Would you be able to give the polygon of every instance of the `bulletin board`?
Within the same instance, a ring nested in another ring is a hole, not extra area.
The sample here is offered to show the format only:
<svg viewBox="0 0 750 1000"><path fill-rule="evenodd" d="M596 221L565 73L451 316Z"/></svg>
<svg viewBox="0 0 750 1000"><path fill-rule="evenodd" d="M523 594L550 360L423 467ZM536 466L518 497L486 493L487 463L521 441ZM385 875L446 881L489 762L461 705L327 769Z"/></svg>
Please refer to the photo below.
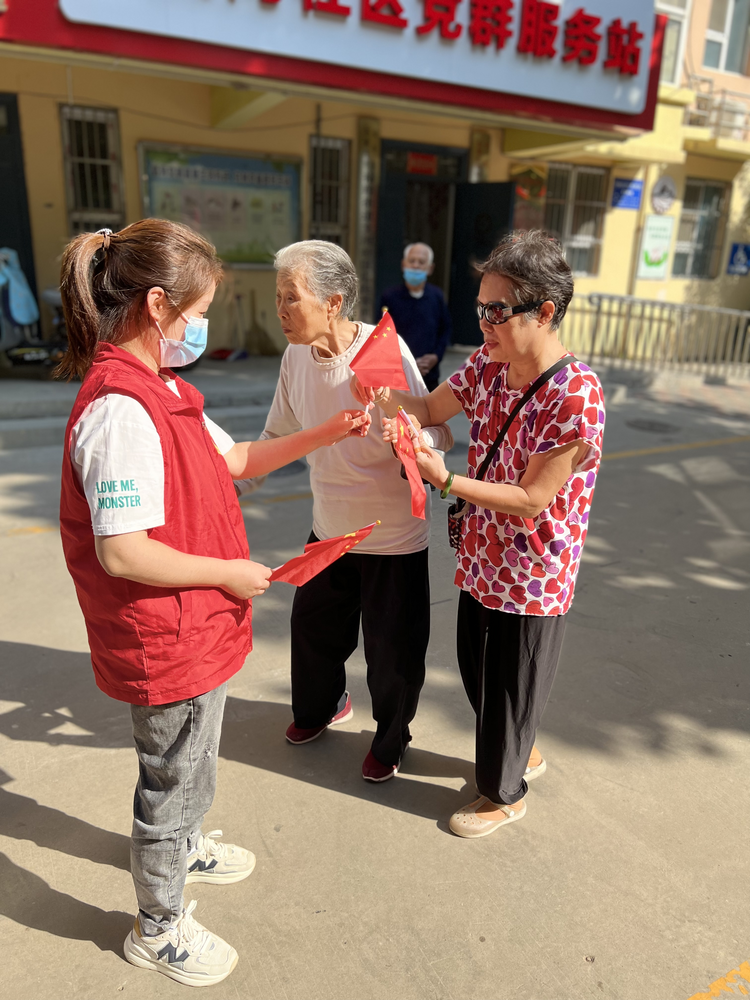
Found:
<svg viewBox="0 0 750 1000"><path fill-rule="evenodd" d="M256 154L244 155L184 146L140 143L138 148L143 209L145 217L158 217L185 224L199 232L214 244L220 257L230 265L265 268L272 266L275 252L281 248L300 239L300 198L302 161L298 158Z"/></svg>

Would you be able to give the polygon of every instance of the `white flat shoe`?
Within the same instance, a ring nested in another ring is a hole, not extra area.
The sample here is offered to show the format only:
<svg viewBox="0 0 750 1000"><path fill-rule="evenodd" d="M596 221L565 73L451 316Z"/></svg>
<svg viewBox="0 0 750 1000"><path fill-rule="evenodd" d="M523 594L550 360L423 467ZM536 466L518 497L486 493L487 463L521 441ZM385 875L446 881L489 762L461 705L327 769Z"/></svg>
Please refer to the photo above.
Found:
<svg viewBox="0 0 750 1000"><path fill-rule="evenodd" d="M454 834L465 839L474 839L486 836L502 826L520 819L526 815L526 805L524 800L519 806L511 807L506 805L498 806L497 819L483 819L477 815L477 810L483 808L489 801L487 797L483 796L453 814L448 825Z"/></svg>
<svg viewBox="0 0 750 1000"><path fill-rule="evenodd" d="M544 774L547 768L546 760L542 759L539 765L532 767L527 767L524 776L527 783Z"/></svg>

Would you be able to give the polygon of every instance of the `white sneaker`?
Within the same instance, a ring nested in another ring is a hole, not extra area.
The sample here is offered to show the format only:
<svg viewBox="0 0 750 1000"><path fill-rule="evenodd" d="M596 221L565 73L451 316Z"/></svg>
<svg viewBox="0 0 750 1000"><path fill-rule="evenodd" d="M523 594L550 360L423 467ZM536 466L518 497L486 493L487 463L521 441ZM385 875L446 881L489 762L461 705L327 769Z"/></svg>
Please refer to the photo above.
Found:
<svg viewBox="0 0 750 1000"><path fill-rule="evenodd" d="M140 931L139 921L137 917L133 928L124 945L124 953L126 960L135 966L146 969L152 969L183 984L198 987L208 986L220 982L229 976L238 962L238 955L235 949L219 937L213 934L193 919L192 913L197 903L193 899L173 926L156 936L143 936Z"/></svg>
<svg viewBox="0 0 750 1000"><path fill-rule="evenodd" d="M253 853L235 845L223 843L219 844L213 838L222 836L222 830L216 830L206 835L199 834L195 850L187 857L187 872L186 883L202 882L227 884L240 881L251 875L256 863L256 859Z"/></svg>

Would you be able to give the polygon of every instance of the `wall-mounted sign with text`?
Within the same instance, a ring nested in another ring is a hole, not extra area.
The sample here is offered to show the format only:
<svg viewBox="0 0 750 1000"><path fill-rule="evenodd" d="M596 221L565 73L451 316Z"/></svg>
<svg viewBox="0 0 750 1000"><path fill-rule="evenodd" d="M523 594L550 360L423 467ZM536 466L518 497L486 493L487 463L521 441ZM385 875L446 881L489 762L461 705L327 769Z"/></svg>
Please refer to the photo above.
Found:
<svg viewBox="0 0 750 1000"><path fill-rule="evenodd" d="M668 269L674 220L674 216L654 215L647 215L645 222L641 242L637 273L637 279L665 280L668 275Z"/></svg>
<svg viewBox="0 0 750 1000"><path fill-rule="evenodd" d="M186 147L142 143L139 147L144 214L183 223L197 230L213 242L220 256L229 263L262 266L272 265L276 250L300 239L300 161L292 158L249 157Z"/></svg>
<svg viewBox="0 0 750 1000"><path fill-rule="evenodd" d="M612 207L624 209L636 209L640 209L643 187L643 180L624 178L615 178L613 184Z"/></svg>
<svg viewBox="0 0 750 1000"><path fill-rule="evenodd" d="M641 115L646 106L655 18L652 0L404 0L161 0L60 0L60 10L71 21L206 43L378 72L600 109L631 116Z"/></svg>

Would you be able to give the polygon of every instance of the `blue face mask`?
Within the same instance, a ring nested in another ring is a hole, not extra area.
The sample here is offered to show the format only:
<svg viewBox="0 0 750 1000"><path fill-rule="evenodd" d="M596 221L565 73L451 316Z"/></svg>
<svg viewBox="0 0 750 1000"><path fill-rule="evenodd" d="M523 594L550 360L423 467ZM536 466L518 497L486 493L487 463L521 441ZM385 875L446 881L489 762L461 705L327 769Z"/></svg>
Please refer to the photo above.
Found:
<svg viewBox="0 0 750 1000"><path fill-rule="evenodd" d="M184 339L179 341L165 337L159 325L157 325L162 338L160 342L161 366L167 368L175 368L184 366L197 360L205 350L207 343L208 318L188 317L181 313L181 317L186 321Z"/></svg>
<svg viewBox="0 0 750 1000"><path fill-rule="evenodd" d="M415 269L411 268L405 268L403 271L404 279L407 285L413 287L417 287L426 282L428 276L426 270Z"/></svg>

